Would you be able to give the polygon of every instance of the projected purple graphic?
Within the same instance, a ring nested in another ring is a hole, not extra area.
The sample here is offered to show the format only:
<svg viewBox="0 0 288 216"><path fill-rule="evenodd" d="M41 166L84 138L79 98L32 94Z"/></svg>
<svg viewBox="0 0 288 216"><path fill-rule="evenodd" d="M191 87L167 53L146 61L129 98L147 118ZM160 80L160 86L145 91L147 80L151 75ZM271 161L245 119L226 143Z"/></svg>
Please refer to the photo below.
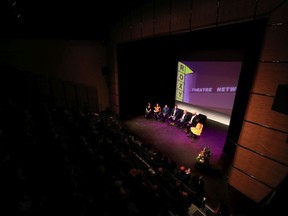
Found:
<svg viewBox="0 0 288 216"><path fill-rule="evenodd" d="M183 93L182 101L177 96L179 90L176 90L176 100L179 101L192 105L200 107L229 115L231 115L232 111L239 78L241 70L242 62L235 61L231 62L195 61L181 61L181 63L186 65L192 72L185 75L183 86L182 95Z"/></svg>

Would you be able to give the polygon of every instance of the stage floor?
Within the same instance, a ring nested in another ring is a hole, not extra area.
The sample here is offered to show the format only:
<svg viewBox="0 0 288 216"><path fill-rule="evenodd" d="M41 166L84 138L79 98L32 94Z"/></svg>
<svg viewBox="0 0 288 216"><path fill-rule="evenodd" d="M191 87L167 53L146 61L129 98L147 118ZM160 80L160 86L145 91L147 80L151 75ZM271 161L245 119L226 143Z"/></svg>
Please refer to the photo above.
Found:
<svg viewBox="0 0 288 216"><path fill-rule="evenodd" d="M158 150L179 164L191 167L194 165L196 157L201 150L206 146L210 147L211 153L210 163L213 165L221 165L221 158L223 153L223 149L226 141L228 126L212 121L208 119L205 123L201 136L197 138L188 137L184 130L179 128L175 126L170 126L168 122L164 123L153 119L146 119L141 116L124 121L126 125L135 136L141 140L152 145L154 149Z"/></svg>

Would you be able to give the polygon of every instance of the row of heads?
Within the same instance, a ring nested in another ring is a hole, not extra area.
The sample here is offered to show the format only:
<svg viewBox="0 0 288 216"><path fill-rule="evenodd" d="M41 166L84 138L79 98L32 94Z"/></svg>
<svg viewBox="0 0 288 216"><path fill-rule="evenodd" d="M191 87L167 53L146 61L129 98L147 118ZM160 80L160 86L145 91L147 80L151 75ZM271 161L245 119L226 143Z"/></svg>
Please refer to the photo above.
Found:
<svg viewBox="0 0 288 216"><path fill-rule="evenodd" d="M194 111L190 112L193 114L191 115L199 115L199 113ZM178 109L178 105L176 103L174 106L174 110L175 108ZM149 102L148 101L147 106L150 106L151 108L151 103ZM188 113L188 110L186 109L182 111L186 112L184 113ZM156 103L155 106L160 106L160 104L158 103ZM164 106L165 107L169 107L166 103Z"/></svg>

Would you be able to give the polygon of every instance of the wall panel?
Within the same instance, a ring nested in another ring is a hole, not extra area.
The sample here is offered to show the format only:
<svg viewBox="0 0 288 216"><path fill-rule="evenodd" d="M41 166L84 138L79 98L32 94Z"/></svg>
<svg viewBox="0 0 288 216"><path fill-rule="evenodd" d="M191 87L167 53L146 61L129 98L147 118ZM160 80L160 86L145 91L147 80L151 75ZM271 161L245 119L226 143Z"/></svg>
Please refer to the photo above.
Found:
<svg viewBox="0 0 288 216"><path fill-rule="evenodd" d="M242 128L238 143L242 146L263 155L274 159L288 166L288 153L287 155L288 149L287 140L288 134L284 133L257 125L248 122L244 122Z"/></svg>
<svg viewBox="0 0 288 216"><path fill-rule="evenodd" d="M258 67L254 81L254 84L251 91L255 93L266 94L271 96L275 96L276 91L279 84L287 84L288 82L288 70L287 72L288 63L260 63L259 62Z"/></svg>
<svg viewBox="0 0 288 216"><path fill-rule="evenodd" d="M81 84L76 84L76 90L77 100L78 108L81 110L86 109L84 108L88 106L88 96L87 87L85 85Z"/></svg>
<svg viewBox="0 0 288 216"><path fill-rule="evenodd" d="M113 93L118 95L119 93L119 87L118 83L112 83L111 88L111 90Z"/></svg>
<svg viewBox="0 0 288 216"><path fill-rule="evenodd" d="M245 173L249 176L252 176L262 183L267 185L268 187L275 188L285 177L287 173L288 169L288 167L274 161L268 158L266 158L260 155L246 149L241 147L237 147L237 153L234 159L233 166L241 171ZM262 165L265 164L265 166Z"/></svg>
<svg viewBox="0 0 288 216"><path fill-rule="evenodd" d="M149 1L150 2L145 3L142 8L142 19L143 17L142 24L142 37L146 37L154 35L154 21L155 23L154 16L154 6L153 2Z"/></svg>
<svg viewBox="0 0 288 216"><path fill-rule="evenodd" d="M287 115L271 110L274 99L273 97L262 96L262 95L251 94L250 97L248 106L245 119L252 122L269 127L280 130L287 133L288 131L288 115Z"/></svg>
<svg viewBox="0 0 288 216"><path fill-rule="evenodd" d="M262 1L258 1L256 12L256 16L260 16L272 14L269 17L269 21L270 23L287 22L288 16L285 15L288 14L288 4L282 4L285 1L281 0L273 0L275 1L267 0L260 0ZM281 5L283 6L279 7L280 3Z"/></svg>
<svg viewBox="0 0 288 216"><path fill-rule="evenodd" d="M218 1L216 0L210 0L206 1L200 0L193 0L192 2L191 21L191 29L196 28L208 26L212 26L216 25L217 21L217 13Z"/></svg>
<svg viewBox="0 0 288 216"><path fill-rule="evenodd" d="M171 14L171 31L174 32L186 30L190 29L191 13L190 15L191 5L191 0L174 0L172 1Z"/></svg>
<svg viewBox="0 0 288 216"><path fill-rule="evenodd" d="M169 33L171 29L170 28L171 15L170 12L171 8L169 3L168 5L166 0L155 0L155 35L160 35L165 33Z"/></svg>
<svg viewBox="0 0 288 216"><path fill-rule="evenodd" d="M246 0L221 0L220 3L218 21L218 23L225 23L238 20L252 19L253 17L256 6L256 1Z"/></svg>
<svg viewBox="0 0 288 216"><path fill-rule="evenodd" d="M119 41L128 41L132 39L131 36L131 29L130 14L125 14L127 15L123 15L119 20L119 22L117 26L118 31L117 32L117 36Z"/></svg>
<svg viewBox="0 0 288 216"><path fill-rule="evenodd" d="M77 104L76 91L76 87L74 83L69 81L65 81L63 82L65 97L66 103L66 107L70 109L74 109L77 108Z"/></svg>
<svg viewBox="0 0 288 216"><path fill-rule="evenodd" d="M288 39L288 25L283 25L277 26L279 25L273 26L268 26L266 32L263 44L262 51L260 58L263 61L288 61L288 51L287 53L288 42L287 37Z"/></svg>
<svg viewBox="0 0 288 216"><path fill-rule="evenodd" d="M131 37L133 40L138 39L140 39L142 36L142 11L141 7L137 7L134 11L131 12Z"/></svg>
<svg viewBox="0 0 288 216"><path fill-rule="evenodd" d="M253 200L258 203L263 200L266 196L268 194L272 191L271 188L270 188L250 177L246 175L238 170L232 167L228 181L229 184Z"/></svg>
<svg viewBox="0 0 288 216"><path fill-rule="evenodd" d="M112 109L115 113L119 113L120 112L119 105L118 100L119 102L119 95L112 95L111 101L112 105Z"/></svg>
<svg viewBox="0 0 288 216"><path fill-rule="evenodd" d="M97 88L92 86L87 86L87 90L88 100L89 111L95 112L99 112L99 108L98 107L99 103L98 99Z"/></svg>

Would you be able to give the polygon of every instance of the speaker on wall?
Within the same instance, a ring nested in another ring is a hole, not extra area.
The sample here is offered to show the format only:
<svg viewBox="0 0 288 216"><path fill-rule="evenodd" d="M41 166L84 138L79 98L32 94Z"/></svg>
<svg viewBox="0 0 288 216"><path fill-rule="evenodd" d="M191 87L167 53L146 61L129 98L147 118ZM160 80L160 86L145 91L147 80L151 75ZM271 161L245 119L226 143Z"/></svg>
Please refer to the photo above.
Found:
<svg viewBox="0 0 288 216"><path fill-rule="evenodd" d="M288 114L288 84L281 84L283 85L278 85L274 99L272 106L272 110L285 114Z"/></svg>

